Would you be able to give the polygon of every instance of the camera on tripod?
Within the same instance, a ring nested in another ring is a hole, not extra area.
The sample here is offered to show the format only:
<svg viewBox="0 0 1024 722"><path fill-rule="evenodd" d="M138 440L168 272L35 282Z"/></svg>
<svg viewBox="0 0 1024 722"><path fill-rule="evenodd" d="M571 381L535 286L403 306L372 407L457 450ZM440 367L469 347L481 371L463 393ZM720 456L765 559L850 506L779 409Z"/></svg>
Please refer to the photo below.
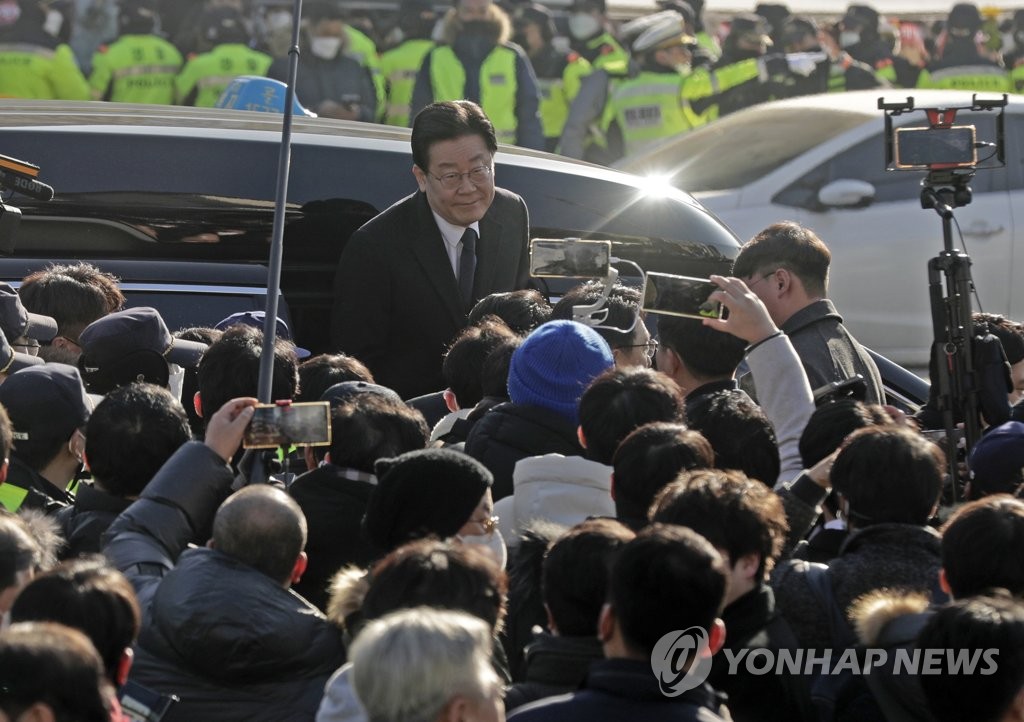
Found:
<svg viewBox="0 0 1024 722"><path fill-rule="evenodd" d="M877 107L885 112L885 168L894 171L928 171L921 183L921 207L935 210L942 220L943 250L928 262L929 296L933 328L931 367L932 383L928 406L942 415L942 442L945 447L953 502L957 497L959 444L956 440L959 422L963 422L964 453L968 452L981 436L981 417L992 427L1009 419L1008 391L1012 386L1005 357L997 339L990 335L974 336L972 300L975 290L970 271L971 261L966 253L954 248L952 236L953 210L971 203L972 193L969 183L978 170L1005 167L1004 116L1008 96L986 101L974 95L969 106L916 108L913 98L891 103L879 98ZM975 125L956 125L957 112L961 111L997 111L995 143L978 141ZM894 118L917 110L926 114L927 125L895 127ZM979 148L993 149L988 155L979 159Z"/></svg>

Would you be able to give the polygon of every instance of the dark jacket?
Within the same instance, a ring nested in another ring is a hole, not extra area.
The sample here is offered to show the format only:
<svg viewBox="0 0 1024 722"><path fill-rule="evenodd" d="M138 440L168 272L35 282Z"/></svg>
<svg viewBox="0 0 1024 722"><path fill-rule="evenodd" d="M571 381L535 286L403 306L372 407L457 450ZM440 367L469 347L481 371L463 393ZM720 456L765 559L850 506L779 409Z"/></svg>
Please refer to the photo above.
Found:
<svg viewBox="0 0 1024 722"><path fill-rule="evenodd" d="M531 702L544 698L575 691L584 680L591 663L603 659L603 648L597 637L563 637L541 632L525 650L525 679L506 690L505 701L506 711L510 711Z"/></svg>
<svg viewBox="0 0 1024 722"><path fill-rule="evenodd" d="M135 587L144 614L130 678L160 693L179 695L180 700L164 718L165 722L177 720L313 720L327 677L346 660L340 632L306 601L254 569L218 551L201 547L181 553L193 538L207 538L216 510L232 486L232 470L210 449L200 442L188 442L172 455L134 503L113 522L105 537L104 553Z"/></svg>
<svg viewBox="0 0 1024 722"><path fill-rule="evenodd" d="M61 489L24 463L17 456L12 454L9 459L8 473L4 483L13 485L30 491L22 505L25 508L32 508L39 509L51 514L74 501L73 496L65 490Z"/></svg>
<svg viewBox="0 0 1024 722"><path fill-rule="evenodd" d="M834 597L844 610L849 610L854 600L868 592L885 588L918 591L929 595L937 602L946 601L937 589L938 572L941 567L940 538L935 531L927 527L905 524L885 523L871 526L851 534L844 544L839 556L829 565ZM812 589L805 576L805 561L791 561L781 565L773 572L771 582L779 609L791 626L802 648L828 649L832 644L828 614L819 607Z"/></svg>
<svg viewBox="0 0 1024 722"><path fill-rule="evenodd" d="M92 483L79 483L73 505L64 507L56 515L68 545L60 552L63 559L101 552L101 538L116 517L131 505L131 500L113 495L99 489Z"/></svg>
<svg viewBox="0 0 1024 722"><path fill-rule="evenodd" d="M296 478L287 491L304 511L308 526L307 546L308 565L301 581L293 586L294 590L322 610L326 609L328 597L327 586L334 573L343 566L352 565L365 567L381 554L362 534L362 520L374 482L355 479L350 471L327 463Z"/></svg>
<svg viewBox="0 0 1024 722"><path fill-rule="evenodd" d="M477 421L470 432L465 445L465 452L482 463L492 472L494 479L492 494L495 501L513 494L513 472L516 462L524 458L552 453L568 456L583 456L583 449L579 444L576 427L561 415L540 407L507 402L494 407Z"/></svg>
<svg viewBox="0 0 1024 722"><path fill-rule="evenodd" d="M494 201L480 222L473 296L468 306L464 304L443 240L424 193L418 191L385 210L354 233L343 250L336 275L335 302L332 317L332 341L335 348L360 359L370 368L377 382L395 390L404 399L443 389L442 360L445 348L466 323L466 315L474 302L490 293L524 288L528 280L528 212L521 196L496 187Z"/></svg>
<svg viewBox="0 0 1024 722"><path fill-rule="evenodd" d="M849 379L858 373L863 376L867 386L866 403L885 403L884 389L877 367L866 351L849 332L842 323L842 319L829 299L821 299L810 304L791 316L781 327L790 339L803 365L812 389L815 390L834 381Z"/></svg>
<svg viewBox="0 0 1024 722"><path fill-rule="evenodd" d="M592 663L581 689L575 693L539 701L521 708L509 717L509 721L528 722L713 722L728 719L720 699L710 687L704 685L675 697L667 697L662 692L648 660L608 659Z"/></svg>
<svg viewBox="0 0 1024 722"><path fill-rule="evenodd" d="M724 610L721 617L726 627L725 647L712 657L712 668L708 681L711 686L727 695L729 711L736 722L796 722L813 719L814 714L807 680L797 675L751 674L744 663L738 665L736 674L729 674L729 664L725 652L738 653L744 649L790 650L795 652L798 648L797 640L788 624L775 607L774 595L770 587L762 585L730 603Z"/></svg>
<svg viewBox="0 0 1024 722"><path fill-rule="evenodd" d="M319 105L325 101L333 101L340 104L350 104L358 108L359 114L356 120L373 123L377 113L377 97L371 74L367 67L340 52L334 59L325 59L315 56L306 48L299 57L295 94L298 101L307 109L316 112ZM285 82L288 78L290 58L278 58L271 65L267 73L268 77Z"/></svg>

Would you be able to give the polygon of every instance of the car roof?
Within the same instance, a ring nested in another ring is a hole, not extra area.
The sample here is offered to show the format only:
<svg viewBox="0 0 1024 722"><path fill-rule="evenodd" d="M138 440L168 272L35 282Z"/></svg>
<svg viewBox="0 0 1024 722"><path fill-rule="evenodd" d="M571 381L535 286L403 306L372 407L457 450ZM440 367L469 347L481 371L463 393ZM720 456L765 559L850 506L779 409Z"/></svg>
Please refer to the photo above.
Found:
<svg viewBox="0 0 1024 722"><path fill-rule="evenodd" d="M913 99L915 109L934 107L969 106L972 102L972 93L950 90L877 88L869 90L852 91L801 96L774 101L766 104L743 109L736 113L751 113L771 107L794 107L799 108L830 109L840 112L861 112L876 118L882 117L877 103L881 97L888 103L903 102L909 98ZM1024 107L1024 98L1017 95L1008 95L1008 107ZM978 93L978 97L983 100L998 99L1001 94L988 94Z"/></svg>

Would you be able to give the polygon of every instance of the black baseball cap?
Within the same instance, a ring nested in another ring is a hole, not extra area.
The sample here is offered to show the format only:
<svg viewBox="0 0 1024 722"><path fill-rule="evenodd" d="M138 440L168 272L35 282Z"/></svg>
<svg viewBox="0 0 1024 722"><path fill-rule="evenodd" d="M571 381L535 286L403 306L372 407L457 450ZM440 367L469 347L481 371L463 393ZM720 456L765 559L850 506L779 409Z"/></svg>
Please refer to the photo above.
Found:
<svg viewBox="0 0 1024 722"><path fill-rule="evenodd" d="M10 375L0 386L0 402L8 412L14 431L15 449L20 444L49 443L69 438L75 430L85 426L93 409L92 401L87 394L78 370L74 366L58 363L47 363L26 368Z"/></svg>
<svg viewBox="0 0 1024 722"><path fill-rule="evenodd" d="M171 363L188 368L197 366L208 345L203 343L174 338L157 310L150 307L136 307L113 313L96 320L83 330L79 338L79 344L83 350L84 363L86 367L100 367L117 362L128 354L140 351L155 352Z"/></svg>
<svg viewBox="0 0 1024 722"><path fill-rule="evenodd" d="M51 341L57 334L58 328L55 320L51 317L29 312L24 306L14 288L7 283L0 283L0 329L8 339L15 339L24 336L40 341Z"/></svg>
<svg viewBox="0 0 1024 722"><path fill-rule="evenodd" d="M24 368L40 365L44 364L44 359L24 353L14 351L3 332L0 330L0 373L8 374L12 374Z"/></svg>

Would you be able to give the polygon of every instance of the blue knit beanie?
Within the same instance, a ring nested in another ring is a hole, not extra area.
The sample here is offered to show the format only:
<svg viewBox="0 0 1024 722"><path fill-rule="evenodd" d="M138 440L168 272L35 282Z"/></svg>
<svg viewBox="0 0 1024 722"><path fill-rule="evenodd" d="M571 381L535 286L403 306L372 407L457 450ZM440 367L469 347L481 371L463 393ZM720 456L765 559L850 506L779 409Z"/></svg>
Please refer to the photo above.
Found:
<svg viewBox="0 0 1024 722"><path fill-rule="evenodd" d="M583 392L592 380L614 365L612 352L606 341L593 329L575 321L557 320L544 323L533 331L513 354L510 366L508 385L509 397L513 403L538 406L555 412L578 425L578 405Z"/></svg>

